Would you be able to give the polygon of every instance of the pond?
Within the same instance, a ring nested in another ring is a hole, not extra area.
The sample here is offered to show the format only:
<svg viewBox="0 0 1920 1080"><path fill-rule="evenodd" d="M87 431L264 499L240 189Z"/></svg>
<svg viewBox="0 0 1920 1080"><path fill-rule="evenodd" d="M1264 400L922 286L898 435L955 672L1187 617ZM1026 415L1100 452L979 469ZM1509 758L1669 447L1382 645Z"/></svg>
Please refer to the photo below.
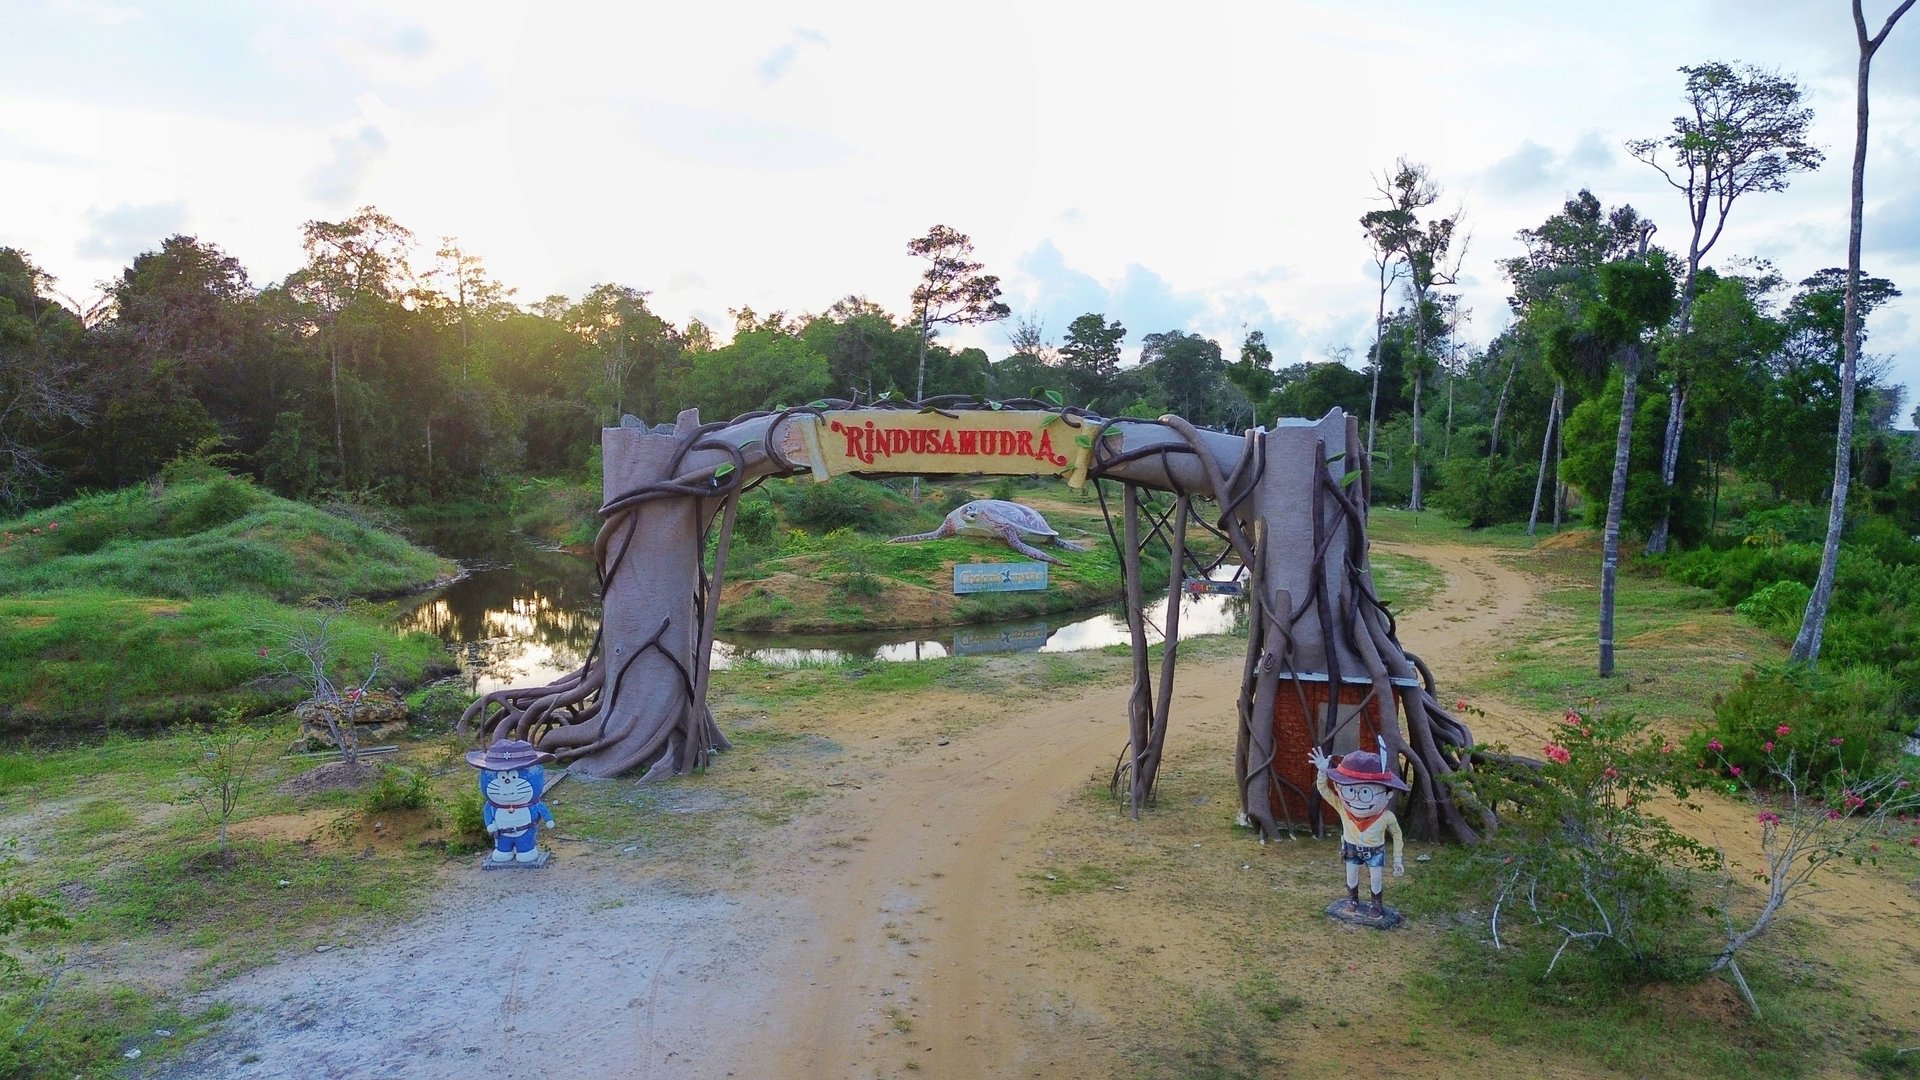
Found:
<svg viewBox="0 0 1920 1080"><path fill-rule="evenodd" d="M580 667L599 627L599 599L590 557L543 549L489 524L416 530L423 543L471 568L468 576L448 586L407 599L395 623L398 630L430 632L446 642L475 694L513 686L539 686ZM1123 644L1130 639L1123 605L1102 610L1071 612L999 623L849 633L780 634L720 631L713 649L713 668L722 670L743 659L780 666L872 661L892 662L1010 651L1067 652ZM1182 597L1180 638L1234 632L1243 616L1244 601L1237 597L1207 595ZM1167 605L1164 596L1147 608L1148 640L1161 641Z"/></svg>

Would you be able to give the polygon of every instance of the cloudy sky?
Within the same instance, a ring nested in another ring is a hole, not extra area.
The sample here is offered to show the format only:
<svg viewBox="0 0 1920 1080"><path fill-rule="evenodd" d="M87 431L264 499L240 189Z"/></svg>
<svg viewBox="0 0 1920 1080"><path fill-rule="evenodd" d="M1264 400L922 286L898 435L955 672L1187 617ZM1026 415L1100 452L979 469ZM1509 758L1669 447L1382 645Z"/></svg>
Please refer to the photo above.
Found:
<svg viewBox="0 0 1920 1080"><path fill-rule="evenodd" d="M649 290L661 315L729 328L728 307L814 312L851 293L903 312L920 268L904 244L938 222L968 233L1016 313L1040 318L1056 341L1076 314L1100 311L1140 334L1178 328L1214 336L1232 353L1246 330L1263 329L1283 363L1366 347L1374 303L1374 270L1357 224L1379 175L1400 155L1427 164L1472 232L1462 283L1470 339L1486 341L1509 320L1496 260L1516 253L1515 230L1536 225L1581 187L1652 216L1668 246L1685 244L1682 198L1621 148L1626 138L1663 135L1680 108L1680 65L1718 59L1775 67L1806 86L1829 165L1782 193L1749 197L1708 261L1763 256L1792 280L1844 262L1855 44L1844 2L1395 3L833 3L581 3L13 0L0 94L0 244L22 248L78 300L171 232L192 233L235 254L264 285L300 264L299 226L373 204L416 232L428 250L453 235L525 302L610 281ZM1920 385L1920 15L1877 56L1865 267L1910 291L1874 317L1870 350L1892 359L1894 380ZM1003 328L958 334L997 358L1008 351Z"/></svg>

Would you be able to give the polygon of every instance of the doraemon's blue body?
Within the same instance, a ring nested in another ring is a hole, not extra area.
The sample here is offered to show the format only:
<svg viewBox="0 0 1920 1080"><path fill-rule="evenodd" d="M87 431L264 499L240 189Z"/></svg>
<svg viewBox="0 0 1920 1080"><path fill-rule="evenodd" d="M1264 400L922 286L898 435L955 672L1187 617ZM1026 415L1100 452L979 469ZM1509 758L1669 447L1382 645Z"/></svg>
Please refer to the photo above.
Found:
<svg viewBox="0 0 1920 1080"><path fill-rule="evenodd" d="M483 817L486 829L495 839L495 850L490 859L496 862L535 862L539 856L536 845L537 830L540 823L553 826L553 817L542 801L545 777L543 767L536 764L508 770L481 770L479 781L484 800Z"/></svg>

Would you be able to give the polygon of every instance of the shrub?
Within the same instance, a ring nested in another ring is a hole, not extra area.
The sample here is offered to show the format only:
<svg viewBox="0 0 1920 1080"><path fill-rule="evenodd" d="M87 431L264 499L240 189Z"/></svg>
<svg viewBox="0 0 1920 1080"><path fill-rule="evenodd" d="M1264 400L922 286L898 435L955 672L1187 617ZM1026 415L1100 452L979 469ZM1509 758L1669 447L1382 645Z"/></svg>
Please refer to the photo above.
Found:
<svg viewBox="0 0 1920 1080"><path fill-rule="evenodd" d="M492 843L485 827L484 812L484 799L476 785L469 785L449 802L448 809L453 834L448 838L447 845L450 853L459 854L482 850Z"/></svg>
<svg viewBox="0 0 1920 1080"><path fill-rule="evenodd" d="M779 527L778 516L771 502L763 497L743 499L738 508L735 524L735 537L741 541L754 544L769 542Z"/></svg>
<svg viewBox="0 0 1920 1080"><path fill-rule="evenodd" d="M1809 782L1824 782L1828 773L1843 768L1854 774L1878 767L1891 749L1891 729L1900 726L1900 688L1883 670L1862 666L1817 669L1793 664L1761 667L1745 673L1739 686L1715 703L1713 729L1693 736L1687 749L1698 764L1721 759L1747 777L1760 776L1772 759L1791 754L1804 764Z"/></svg>
<svg viewBox="0 0 1920 1080"><path fill-rule="evenodd" d="M1644 724L1630 716L1584 716L1570 709L1540 752L1547 760L1539 766L1490 764L1456 779L1463 796L1498 813L1501 826L1466 858L1465 867L1487 899L1494 943L1553 952L1539 978L1552 977L1569 948L1587 961L1588 975L1606 982L1633 985L1695 972L1702 933L1684 871L1717 865L1713 851L1678 832L1662 815L1646 808L1653 799L1687 798L1699 777L1672 742L1648 732Z"/></svg>
<svg viewBox="0 0 1920 1080"><path fill-rule="evenodd" d="M876 534L888 531L913 510L908 500L884 485L855 478L843 478L827 484L803 483L786 504L787 516L791 522L816 531L828 531L844 527Z"/></svg>
<svg viewBox="0 0 1920 1080"><path fill-rule="evenodd" d="M162 531L165 536L183 537L213 529L244 517L265 500L252 483L221 474L202 482L175 488L170 494Z"/></svg>
<svg viewBox="0 0 1920 1080"><path fill-rule="evenodd" d="M371 813L424 809L432 803L432 791L429 778L424 771L384 764L376 772L371 785L362 798L362 808Z"/></svg>
<svg viewBox="0 0 1920 1080"><path fill-rule="evenodd" d="M1784 580L1764 587L1736 605L1736 611L1748 620L1782 638L1790 638L1796 634L1803 619L1812 589L1798 581Z"/></svg>

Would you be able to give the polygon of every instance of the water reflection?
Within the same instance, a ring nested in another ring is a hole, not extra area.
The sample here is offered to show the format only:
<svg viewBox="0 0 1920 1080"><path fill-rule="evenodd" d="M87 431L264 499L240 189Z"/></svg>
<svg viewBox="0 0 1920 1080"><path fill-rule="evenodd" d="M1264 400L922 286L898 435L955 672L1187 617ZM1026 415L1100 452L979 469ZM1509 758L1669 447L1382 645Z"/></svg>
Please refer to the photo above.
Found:
<svg viewBox="0 0 1920 1080"><path fill-rule="evenodd" d="M396 620L398 628L433 633L447 642L474 693L547 683L581 666L599 624L599 604L591 561L585 557L540 549L494 529L466 532L432 531L424 543L476 569L464 580L416 599ZM744 660L778 666L822 665L864 661L891 662L1017 651L1067 652L1127 643L1130 637L1123 607L1117 606L1099 614L1075 613L996 624L845 634L792 635L721 632L713 650L713 668L726 669ZM1235 631L1244 618L1244 598L1218 595L1183 595L1179 631L1182 639ZM1167 600L1163 597L1146 611L1149 642L1163 641Z"/></svg>

